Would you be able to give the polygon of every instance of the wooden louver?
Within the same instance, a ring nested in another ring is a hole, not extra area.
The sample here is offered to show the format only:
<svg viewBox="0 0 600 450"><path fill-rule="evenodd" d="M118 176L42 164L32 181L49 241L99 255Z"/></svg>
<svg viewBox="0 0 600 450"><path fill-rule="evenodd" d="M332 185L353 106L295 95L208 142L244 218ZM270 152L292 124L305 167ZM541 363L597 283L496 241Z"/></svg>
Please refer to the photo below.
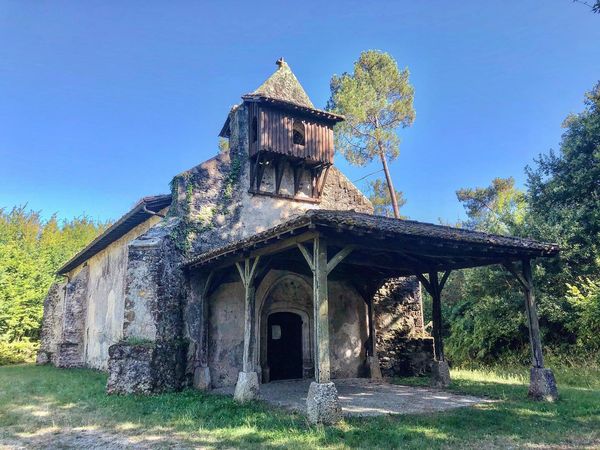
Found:
<svg viewBox="0 0 600 450"><path fill-rule="evenodd" d="M252 193L293 199L297 200L319 202L329 169L333 162L334 149L333 140L333 122L306 114L269 106L256 102L248 102L250 174L250 189ZM267 192L260 189L265 168L269 163L274 168L275 176L274 192ZM293 195L284 195L280 191L286 165L290 165L293 178ZM298 196L303 176L307 171L311 180L310 197ZM294 138L294 130L303 132L302 139Z"/></svg>
<svg viewBox="0 0 600 450"><path fill-rule="evenodd" d="M266 152L274 154L285 155L289 157L303 160L308 165L329 164L333 162L334 147L333 142L333 124L313 118L307 115L295 115L286 110L265 107L257 103L249 103L250 147L250 157L252 158L260 152ZM302 121L305 134L304 139L304 145L294 144L293 138L294 121Z"/></svg>

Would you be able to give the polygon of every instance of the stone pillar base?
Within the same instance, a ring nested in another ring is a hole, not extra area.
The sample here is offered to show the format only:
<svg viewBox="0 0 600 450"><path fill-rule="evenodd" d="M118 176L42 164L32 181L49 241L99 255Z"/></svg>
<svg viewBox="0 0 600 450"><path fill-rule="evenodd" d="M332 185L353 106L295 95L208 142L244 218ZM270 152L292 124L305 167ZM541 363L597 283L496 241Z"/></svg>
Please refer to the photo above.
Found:
<svg viewBox="0 0 600 450"><path fill-rule="evenodd" d="M62 368L73 368L84 367L83 357L82 352L82 346L78 344L74 343L60 343L57 347L56 362L56 366Z"/></svg>
<svg viewBox="0 0 600 450"><path fill-rule="evenodd" d="M431 386L438 388L445 388L449 386L451 381L450 377L449 368L447 361L443 360L444 361L433 361L431 367Z"/></svg>
<svg viewBox="0 0 600 450"><path fill-rule="evenodd" d="M528 395L532 398L538 400L543 400L552 402L558 400L558 392L553 372L549 369L532 367L530 373L530 383Z"/></svg>
<svg viewBox="0 0 600 450"><path fill-rule="evenodd" d="M341 407L339 402L337 390L333 382L323 383L312 382L309 388L307 399L307 414L309 422L313 424L321 423L324 424L333 424L337 422L341 419Z"/></svg>
<svg viewBox="0 0 600 450"><path fill-rule="evenodd" d="M210 371L209 367L197 367L194 372L193 383L194 388L201 390L209 390L211 387L211 380Z"/></svg>
<svg viewBox="0 0 600 450"><path fill-rule="evenodd" d="M258 398L259 388L258 374L255 372L240 372L238 376L238 380L236 384L234 395L234 399L239 402L245 402Z"/></svg>
<svg viewBox="0 0 600 450"><path fill-rule="evenodd" d="M381 372L379 358L376 356L370 356L367 360L369 365L370 375L371 379L375 379L379 380L382 379L382 374Z"/></svg>

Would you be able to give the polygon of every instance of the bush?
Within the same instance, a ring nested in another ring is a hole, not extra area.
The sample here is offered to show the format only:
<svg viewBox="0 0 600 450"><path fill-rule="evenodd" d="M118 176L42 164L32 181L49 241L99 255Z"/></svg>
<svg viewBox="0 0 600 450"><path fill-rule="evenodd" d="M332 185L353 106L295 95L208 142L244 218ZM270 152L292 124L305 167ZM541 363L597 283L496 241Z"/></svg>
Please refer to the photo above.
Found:
<svg viewBox="0 0 600 450"><path fill-rule="evenodd" d="M596 358L600 361L600 285L600 281L587 278L579 278L577 285L568 284L569 289L567 299L575 312L573 320L567 325L577 336L577 340L576 344L579 350L589 355L596 355Z"/></svg>
<svg viewBox="0 0 600 450"><path fill-rule="evenodd" d="M0 341L0 366L5 365L23 363L31 362L35 361L36 354L39 347L39 343L26 340L11 342L4 341Z"/></svg>

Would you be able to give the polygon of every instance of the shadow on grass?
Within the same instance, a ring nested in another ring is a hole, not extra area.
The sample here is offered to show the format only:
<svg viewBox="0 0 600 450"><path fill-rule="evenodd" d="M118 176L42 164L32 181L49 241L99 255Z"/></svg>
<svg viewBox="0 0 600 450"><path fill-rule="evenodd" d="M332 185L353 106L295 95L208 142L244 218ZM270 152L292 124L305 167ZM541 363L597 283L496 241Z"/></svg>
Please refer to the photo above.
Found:
<svg viewBox="0 0 600 450"><path fill-rule="evenodd" d="M89 370L62 370L51 367L13 366L0 369L0 442L24 442L29 446L43 447L58 443L62 446L83 446L93 440L99 446L128 447L139 446L226 447L250 447L273 448L304 447L437 448L451 446L500 445L553 444L576 438L585 443L597 440L600 427L600 390L591 390L584 395L576 386L561 388L561 401L551 404L526 400L526 386L521 383L502 383L486 380L455 378L451 391L474 395L486 395L503 401L437 413L427 414L347 419L335 427L309 426L303 416L275 409L259 402L239 405L228 397L206 394L193 390L150 396L107 396L104 392L106 374ZM408 384L425 386L429 380L419 379Z"/></svg>

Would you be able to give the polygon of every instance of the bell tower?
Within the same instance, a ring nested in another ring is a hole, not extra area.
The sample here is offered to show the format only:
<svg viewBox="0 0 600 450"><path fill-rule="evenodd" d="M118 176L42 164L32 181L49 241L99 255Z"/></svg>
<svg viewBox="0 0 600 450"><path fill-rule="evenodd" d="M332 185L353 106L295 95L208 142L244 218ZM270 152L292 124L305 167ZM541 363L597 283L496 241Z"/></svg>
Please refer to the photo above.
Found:
<svg viewBox="0 0 600 450"><path fill-rule="evenodd" d="M329 168L333 163L334 148L333 135L333 126L338 122L344 120L342 116L316 109L286 62L281 57L277 62L278 69L254 92L242 96L242 107L247 110L249 173L251 194L315 203L319 203ZM230 138L229 118L221 131L220 136Z"/></svg>

